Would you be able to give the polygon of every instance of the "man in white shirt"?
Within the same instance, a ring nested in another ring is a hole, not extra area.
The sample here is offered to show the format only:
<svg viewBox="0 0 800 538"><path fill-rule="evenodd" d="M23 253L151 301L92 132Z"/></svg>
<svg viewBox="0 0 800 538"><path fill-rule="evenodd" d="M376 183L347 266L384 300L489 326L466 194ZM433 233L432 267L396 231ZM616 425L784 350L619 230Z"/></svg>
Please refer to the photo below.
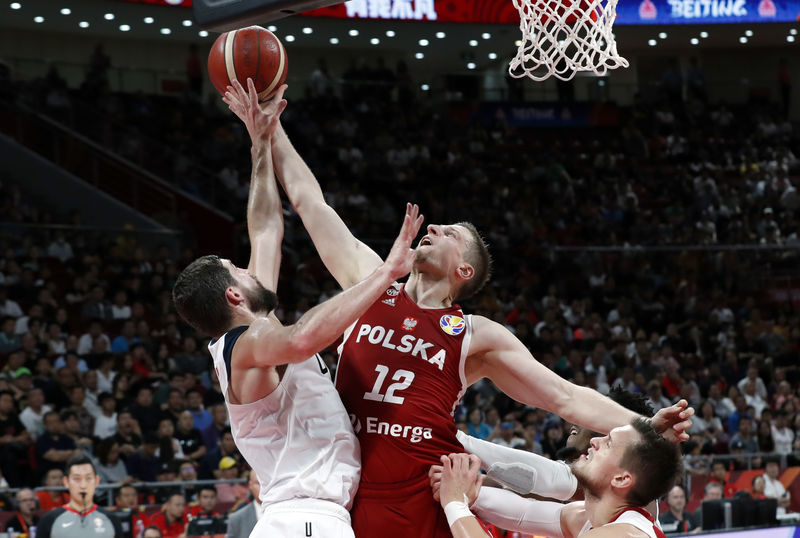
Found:
<svg viewBox="0 0 800 538"><path fill-rule="evenodd" d="M781 408L775 414L775 420L771 427L772 434L775 445L775 452L782 455L787 455L791 453L796 432L787 425L787 412Z"/></svg>
<svg viewBox="0 0 800 538"><path fill-rule="evenodd" d="M44 394L42 389L34 387L27 391L28 406L23 409L19 416L21 422L34 440L44 432L43 418L44 414L52 410L51 406L44 403Z"/></svg>
<svg viewBox="0 0 800 538"><path fill-rule="evenodd" d="M767 396L767 389L762 379L758 375L758 369L754 366L750 366L745 377L736 384L740 392L745 393L745 384L749 381L753 381L755 384L755 392L762 400L766 400Z"/></svg>
<svg viewBox="0 0 800 538"><path fill-rule="evenodd" d="M767 405L764 399L757 393L756 386L756 382L748 379L743 388L743 393L747 406L753 406L755 413L755 418L760 420L761 412Z"/></svg>
<svg viewBox="0 0 800 538"><path fill-rule="evenodd" d="M93 432L94 436L103 439L116 435L118 430L117 423L116 401L112 394L105 392L99 395L98 399L100 414L95 417L95 422Z"/></svg>
<svg viewBox="0 0 800 538"><path fill-rule="evenodd" d="M767 461L763 477L765 482L764 495L768 498L776 498L778 503L777 516L786 515L786 507L791 503L790 493L786 491L783 485L778 478L780 473L780 469L777 461Z"/></svg>
<svg viewBox="0 0 800 538"><path fill-rule="evenodd" d="M0 317L9 316L7 317L17 318L21 317L23 313L18 303L8 298L7 293L7 287L0 285Z"/></svg>
<svg viewBox="0 0 800 538"><path fill-rule="evenodd" d="M107 335L103 333L103 326L101 322L95 320L90 323L89 331L81 336L78 343L78 347L77 351L78 355L84 355L88 354L92 351L94 344L94 340L99 337L105 340L107 344L107 349L111 350L111 342Z"/></svg>

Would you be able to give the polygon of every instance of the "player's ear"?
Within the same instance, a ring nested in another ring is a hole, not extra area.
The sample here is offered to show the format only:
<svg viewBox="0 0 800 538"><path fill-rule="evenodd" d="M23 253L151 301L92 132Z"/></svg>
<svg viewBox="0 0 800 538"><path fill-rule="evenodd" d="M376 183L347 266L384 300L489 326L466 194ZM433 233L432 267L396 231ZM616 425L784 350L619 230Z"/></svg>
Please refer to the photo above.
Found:
<svg viewBox="0 0 800 538"><path fill-rule="evenodd" d="M244 296L241 292L238 287L234 286L229 286L225 291L226 300L233 306L238 306L244 302L245 300Z"/></svg>
<svg viewBox="0 0 800 538"><path fill-rule="evenodd" d="M473 266L465 262L460 265L457 270L457 273L460 279L468 280L472 278L475 274L475 270Z"/></svg>
<svg viewBox="0 0 800 538"><path fill-rule="evenodd" d="M612 487L620 489L630 489L634 483L634 479L632 475L629 471L625 470L621 470L620 472L614 474L612 478Z"/></svg>

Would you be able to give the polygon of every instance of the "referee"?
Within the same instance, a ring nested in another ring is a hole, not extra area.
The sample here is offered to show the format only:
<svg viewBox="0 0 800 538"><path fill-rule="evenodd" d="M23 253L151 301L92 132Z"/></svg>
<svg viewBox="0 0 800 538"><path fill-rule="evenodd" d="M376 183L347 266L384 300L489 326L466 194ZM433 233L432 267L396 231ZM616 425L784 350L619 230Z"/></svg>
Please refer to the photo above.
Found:
<svg viewBox="0 0 800 538"><path fill-rule="evenodd" d="M119 522L97 506L93 500L95 489L99 482L99 477L91 460L86 455L78 455L67 462L64 483L70 494L70 502L60 507L55 508L48 512L41 518L37 531L37 538L76 538L90 536L96 538L112 538L123 534Z"/></svg>

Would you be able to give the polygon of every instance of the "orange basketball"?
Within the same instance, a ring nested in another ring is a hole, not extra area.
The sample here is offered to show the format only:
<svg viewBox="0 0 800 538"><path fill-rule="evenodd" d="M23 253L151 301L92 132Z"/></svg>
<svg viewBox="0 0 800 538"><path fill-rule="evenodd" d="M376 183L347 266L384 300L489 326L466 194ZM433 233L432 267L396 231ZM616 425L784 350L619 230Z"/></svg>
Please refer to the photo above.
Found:
<svg viewBox="0 0 800 538"><path fill-rule="evenodd" d="M288 64L288 60L284 46L274 34L266 29L258 26L252 26L220 34L214 43L208 57L208 74L214 86L223 96L231 82L237 79L246 90L248 78L252 78L260 101L270 98L286 79Z"/></svg>

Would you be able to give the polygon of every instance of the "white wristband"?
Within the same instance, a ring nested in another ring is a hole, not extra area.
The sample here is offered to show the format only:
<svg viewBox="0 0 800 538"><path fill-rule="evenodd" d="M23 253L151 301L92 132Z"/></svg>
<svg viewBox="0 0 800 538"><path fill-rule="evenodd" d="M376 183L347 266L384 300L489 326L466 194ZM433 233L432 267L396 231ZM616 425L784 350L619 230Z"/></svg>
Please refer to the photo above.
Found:
<svg viewBox="0 0 800 538"><path fill-rule="evenodd" d="M450 501L444 508L444 510L449 526L451 526L458 520L465 517L471 517L473 516L467 504L468 498L464 494L464 501Z"/></svg>

